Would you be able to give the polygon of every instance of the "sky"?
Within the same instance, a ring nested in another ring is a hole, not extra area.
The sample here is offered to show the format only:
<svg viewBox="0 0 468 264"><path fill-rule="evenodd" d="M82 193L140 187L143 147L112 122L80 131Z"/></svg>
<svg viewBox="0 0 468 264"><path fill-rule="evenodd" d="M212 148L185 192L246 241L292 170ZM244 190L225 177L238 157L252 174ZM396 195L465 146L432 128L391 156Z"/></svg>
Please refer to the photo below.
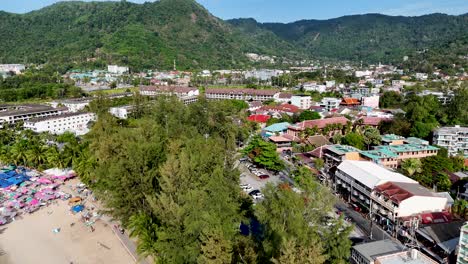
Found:
<svg viewBox="0 0 468 264"><path fill-rule="evenodd" d="M220 18L225 19L244 17L251 17L261 22L291 22L303 19L328 19L347 15L371 13L379 13L391 15L417 16L436 12L456 15L468 13L468 0L325 0L327 1L319 0L196 0L201 4L207 8L210 12ZM16 13L23 13L38 9L59 1L55 0L0 0L0 10ZM131 2L142 3L146 0L127 0Z"/></svg>

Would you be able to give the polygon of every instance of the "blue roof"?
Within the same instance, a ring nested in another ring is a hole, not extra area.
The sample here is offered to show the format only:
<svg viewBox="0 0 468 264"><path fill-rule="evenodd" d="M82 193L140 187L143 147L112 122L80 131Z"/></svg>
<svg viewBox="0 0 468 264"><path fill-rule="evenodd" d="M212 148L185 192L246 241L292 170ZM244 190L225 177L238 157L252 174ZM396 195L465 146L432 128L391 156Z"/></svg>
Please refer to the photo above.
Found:
<svg viewBox="0 0 468 264"><path fill-rule="evenodd" d="M283 123L277 123L269 126L263 129L266 131L271 132L279 132L287 130L288 126L290 126L290 123L286 122L281 122Z"/></svg>

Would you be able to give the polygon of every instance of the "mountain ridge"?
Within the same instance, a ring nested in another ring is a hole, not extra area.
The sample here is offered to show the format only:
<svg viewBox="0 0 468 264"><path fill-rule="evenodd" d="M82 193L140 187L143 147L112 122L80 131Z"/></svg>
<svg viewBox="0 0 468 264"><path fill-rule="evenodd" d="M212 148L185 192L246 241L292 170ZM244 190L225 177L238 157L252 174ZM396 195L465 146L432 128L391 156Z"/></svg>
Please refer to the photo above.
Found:
<svg viewBox="0 0 468 264"><path fill-rule="evenodd" d="M439 13L415 17L393 16L378 14L353 15L324 20L300 20L289 23L261 23L252 18L223 20L214 16L205 8L194 0L161 0L139 4L124 1L116 2L87 2L75 1L59 2L41 9L22 14L17 14L0 11L0 35L6 36L0 40L0 62L68 63L81 65L102 66L108 63L124 63L136 69L151 68L171 68L175 59L179 69L193 69L225 67L245 67L253 64L246 58L245 53L256 53L299 60L312 58L374 62L393 62L401 60L403 56L413 53L418 50L432 47L441 42L449 42L466 33L464 29L468 27L468 14L453 16Z"/></svg>

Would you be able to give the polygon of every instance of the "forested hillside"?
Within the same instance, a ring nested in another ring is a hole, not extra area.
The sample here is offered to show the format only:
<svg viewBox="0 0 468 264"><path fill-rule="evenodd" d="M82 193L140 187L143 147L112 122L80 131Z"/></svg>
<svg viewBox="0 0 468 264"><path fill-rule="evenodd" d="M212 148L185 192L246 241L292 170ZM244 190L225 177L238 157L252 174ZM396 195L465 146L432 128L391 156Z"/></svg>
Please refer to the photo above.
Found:
<svg viewBox="0 0 468 264"><path fill-rule="evenodd" d="M452 16L441 14L434 14L416 17L389 16L377 14L369 14L365 15L355 15L326 20L303 20L287 24L277 23L257 23L252 19L236 19L227 21L234 25L244 28L256 28L260 31L268 31L273 33L281 39L290 43L310 56L322 58L340 59L360 61L376 62L380 61L384 62L401 61L403 57L415 51L430 48L460 37L468 35L468 15Z"/></svg>
<svg viewBox="0 0 468 264"><path fill-rule="evenodd" d="M163 0L152 3L136 4L125 2L62 2L43 9L22 15L0 13L0 62L51 62L66 63L70 62L104 64L111 62L127 64L134 68L148 68L152 67L171 68L175 59L180 68L222 67L241 64L247 61L240 48L240 42L232 32L231 27L211 14L193 0Z"/></svg>
<svg viewBox="0 0 468 264"><path fill-rule="evenodd" d="M125 64L136 70L148 68L170 69L176 60L178 69L194 69L234 67L239 68L251 65L244 53L256 53L280 57L296 60L311 59L324 59L372 62L401 62L403 57L425 49L431 49L467 36L468 15L454 16L436 14L414 17L396 17L374 14L349 16L327 20L303 20L288 24L274 23L259 23L253 19L239 19L224 21L212 15L203 7L194 0L162 0L143 4L135 4L124 1L118 2L64 2L22 15L0 12L0 63L55 63L60 65L71 64L101 66L111 63ZM450 49L447 55L452 56Z"/></svg>

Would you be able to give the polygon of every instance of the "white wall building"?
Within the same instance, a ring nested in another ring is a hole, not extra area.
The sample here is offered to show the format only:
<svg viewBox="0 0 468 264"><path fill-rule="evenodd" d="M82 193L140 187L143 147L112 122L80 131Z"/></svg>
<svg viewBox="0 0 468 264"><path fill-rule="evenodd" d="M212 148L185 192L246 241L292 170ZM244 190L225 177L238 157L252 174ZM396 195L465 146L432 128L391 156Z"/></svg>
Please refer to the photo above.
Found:
<svg viewBox="0 0 468 264"><path fill-rule="evenodd" d="M300 108L301 109L309 109L312 105L312 101L311 96L303 95L293 95L291 98L291 104Z"/></svg>
<svg viewBox="0 0 468 264"><path fill-rule="evenodd" d="M194 87L176 86L140 86L140 93L141 95L150 96L160 96L158 95L170 96L174 95L178 97L197 96L199 95L199 91L198 88Z"/></svg>
<svg viewBox="0 0 468 264"><path fill-rule="evenodd" d="M109 73L118 74L124 74L129 72L129 68L124 66L112 65L108 65L108 71Z"/></svg>
<svg viewBox="0 0 468 264"><path fill-rule="evenodd" d="M359 78L364 77L368 77L372 75L374 73L371 71L368 70L364 71L357 71L355 72L355 76Z"/></svg>
<svg viewBox="0 0 468 264"><path fill-rule="evenodd" d="M320 93L322 93L326 92L327 88L326 85L319 85L315 82L310 82L302 84L303 89L306 91L316 91Z"/></svg>
<svg viewBox="0 0 468 264"><path fill-rule="evenodd" d="M275 100L279 99L280 92L276 90L267 90L245 89L232 89L215 88L211 89L205 89L205 95L207 99L216 100L228 100L232 99L241 100L264 101L271 100Z"/></svg>
<svg viewBox="0 0 468 264"><path fill-rule="evenodd" d="M38 118L29 120L24 123L24 128L29 129L37 133L48 132L52 134L62 134L65 132L71 132L77 135L81 135L86 134L89 130L87 126L89 122L96 120L96 115L93 113L89 113L69 113L61 115L49 117Z"/></svg>
<svg viewBox="0 0 468 264"><path fill-rule="evenodd" d="M320 106L325 108L328 111L332 111L330 110L335 109L339 108L340 104L342 101L342 99L338 98L324 97L320 103Z"/></svg>
<svg viewBox="0 0 468 264"><path fill-rule="evenodd" d="M109 110L109 113L114 116L121 119L127 119L128 117L131 113L133 109L133 107L129 105L125 106L115 107L111 107Z"/></svg>
<svg viewBox="0 0 468 264"><path fill-rule="evenodd" d="M52 107L57 108L55 107L59 107L59 105L62 105L68 108L68 112L77 112L82 110L85 109L86 105L87 107L91 101L90 99L74 99L76 100L70 99L72 100L56 101L50 103Z"/></svg>
<svg viewBox="0 0 468 264"><path fill-rule="evenodd" d="M361 100L361 104L364 106L374 108L379 108L379 104L380 96L376 95L377 96L362 97Z"/></svg>
<svg viewBox="0 0 468 264"><path fill-rule="evenodd" d="M448 149L449 155L454 156L461 152L466 157L468 157L468 127L453 126L455 127L443 127L438 129L434 131L433 144L443 147Z"/></svg>
<svg viewBox="0 0 468 264"><path fill-rule="evenodd" d="M336 86L336 81L332 80L330 81L326 81L326 88L331 88Z"/></svg>
<svg viewBox="0 0 468 264"><path fill-rule="evenodd" d="M433 212L441 212L445 210L448 198L439 196L420 185L419 183L401 174L390 171L383 167L372 162L365 161L345 160L338 167L335 176L335 183L340 189L348 192L350 196L350 200L362 204L375 214L394 222L399 217L415 216L422 213Z"/></svg>
<svg viewBox="0 0 468 264"><path fill-rule="evenodd" d="M21 74L21 72L25 70L25 65L21 64L0 64L0 72L13 72L16 74Z"/></svg>
<svg viewBox="0 0 468 264"><path fill-rule="evenodd" d="M3 125L13 125L19 122L28 120L33 118L54 116L59 115L68 111L68 109L64 107L60 107L54 108L49 106L39 105L25 105L23 106L19 106L12 110L8 110L0 112L0 127L3 127Z"/></svg>
<svg viewBox="0 0 468 264"><path fill-rule="evenodd" d="M454 96L453 92L452 92L445 94L443 92L439 92L433 91L425 90L421 92L423 93L418 94L421 96L433 95L433 96L437 97L438 101L443 105L445 105L449 103L452 99Z"/></svg>

